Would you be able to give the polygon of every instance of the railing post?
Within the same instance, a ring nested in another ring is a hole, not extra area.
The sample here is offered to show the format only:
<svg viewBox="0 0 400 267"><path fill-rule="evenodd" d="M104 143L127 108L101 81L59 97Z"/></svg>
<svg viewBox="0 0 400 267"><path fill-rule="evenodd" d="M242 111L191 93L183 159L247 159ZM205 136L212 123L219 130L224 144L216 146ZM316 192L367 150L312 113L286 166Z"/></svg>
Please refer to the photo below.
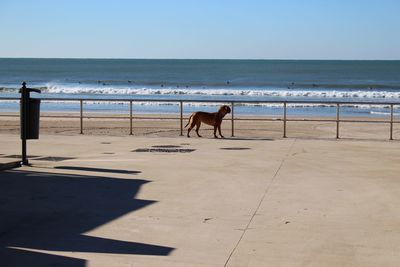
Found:
<svg viewBox="0 0 400 267"><path fill-rule="evenodd" d="M286 102L282 103L284 104L284 110L283 125L283 138L287 138L286 132L286 128L287 114L287 104Z"/></svg>
<svg viewBox="0 0 400 267"><path fill-rule="evenodd" d="M183 136L183 101L180 101L180 136Z"/></svg>
<svg viewBox="0 0 400 267"><path fill-rule="evenodd" d="M80 134L83 134L83 100L80 100Z"/></svg>
<svg viewBox="0 0 400 267"><path fill-rule="evenodd" d="M132 128L133 124L132 119L133 121L132 112L132 100L130 100L130 135L133 135L133 130Z"/></svg>
<svg viewBox="0 0 400 267"><path fill-rule="evenodd" d="M391 110L390 117L390 140L393 140L393 123L394 109L393 111L394 107L392 103L390 106Z"/></svg>
<svg viewBox="0 0 400 267"><path fill-rule="evenodd" d="M339 132L340 116L340 105L341 104L337 103L336 114L336 139L337 139L341 138L339 136Z"/></svg>
<svg viewBox="0 0 400 267"><path fill-rule="evenodd" d="M231 136L234 137L234 102L231 102Z"/></svg>

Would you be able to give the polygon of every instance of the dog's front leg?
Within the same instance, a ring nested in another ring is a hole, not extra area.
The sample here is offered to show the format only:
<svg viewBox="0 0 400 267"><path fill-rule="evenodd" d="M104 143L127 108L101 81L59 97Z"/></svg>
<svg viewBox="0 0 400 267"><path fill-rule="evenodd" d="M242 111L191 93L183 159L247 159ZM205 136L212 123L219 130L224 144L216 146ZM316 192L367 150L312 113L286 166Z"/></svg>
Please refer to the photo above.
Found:
<svg viewBox="0 0 400 267"><path fill-rule="evenodd" d="M222 137L220 138L224 138L224 137L221 132L221 124L219 124L218 127L219 135Z"/></svg>
<svg viewBox="0 0 400 267"><path fill-rule="evenodd" d="M215 125L214 128L214 138L218 138L216 134L217 129L217 125Z"/></svg>

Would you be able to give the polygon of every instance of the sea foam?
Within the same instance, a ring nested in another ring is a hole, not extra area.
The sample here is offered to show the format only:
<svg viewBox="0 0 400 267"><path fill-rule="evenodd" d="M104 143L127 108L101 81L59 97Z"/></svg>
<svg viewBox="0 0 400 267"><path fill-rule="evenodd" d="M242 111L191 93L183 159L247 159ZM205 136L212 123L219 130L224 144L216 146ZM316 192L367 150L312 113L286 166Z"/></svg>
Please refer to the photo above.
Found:
<svg viewBox="0 0 400 267"><path fill-rule="evenodd" d="M90 86L66 86L60 85L48 84L42 88L42 92L58 94L60 93L67 94L87 94L120 95L145 95L154 96L158 95L173 96L179 95L198 96L242 96L255 97L259 96L266 97L290 97L313 98L342 98L365 99L400 99L400 91L378 90L340 90L318 89L253 89L200 89L192 88L188 89L170 88L142 88L120 87L104 86L100 87Z"/></svg>

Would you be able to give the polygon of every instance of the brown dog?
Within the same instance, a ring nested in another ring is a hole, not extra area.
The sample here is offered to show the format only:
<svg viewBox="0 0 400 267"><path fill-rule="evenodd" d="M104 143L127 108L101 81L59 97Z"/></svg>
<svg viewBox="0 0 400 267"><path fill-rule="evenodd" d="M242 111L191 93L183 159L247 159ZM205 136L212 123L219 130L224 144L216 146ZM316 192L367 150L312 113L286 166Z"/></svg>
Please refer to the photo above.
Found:
<svg viewBox="0 0 400 267"><path fill-rule="evenodd" d="M224 105L223 106L222 105L218 111L218 112L211 113L205 112L195 112L190 116L189 121L185 127L185 128L190 124L189 129L188 127L187 137L190 137L190 132L196 125L196 132L198 137L202 137L201 136L198 131L202 122L212 126L214 126L214 137L217 138L216 131L218 128L219 134L223 139L224 137L221 133L221 124L223 119L225 115L231 112L230 106Z"/></svg>

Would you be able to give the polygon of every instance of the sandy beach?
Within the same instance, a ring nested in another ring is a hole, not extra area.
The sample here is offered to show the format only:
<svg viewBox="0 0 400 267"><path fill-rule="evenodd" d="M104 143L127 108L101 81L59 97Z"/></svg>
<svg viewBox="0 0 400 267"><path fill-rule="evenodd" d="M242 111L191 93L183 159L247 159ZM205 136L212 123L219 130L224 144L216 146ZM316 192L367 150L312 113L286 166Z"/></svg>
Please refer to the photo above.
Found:
<svg viewBox="0 0 400 267"><path fill-rule="evenodd" d="M281 138L283 134L283 123L281 117L271 116L235 116L234 133L235 137L250 138ZM389 118L351 117L342 117L343 120L359 120L368 122L340 122L340 138L345 139L376 140L389 140L390 130ZM134 115L132 126L132 135L137 136L168 137L178 137L180 133L180 124L179 115L151 114ZM288 117L288 119L295 119L300 121L287 121L287 137L299 138L336 139L336 124L335 117ZM130 120L126 115L97 114L86 114L83 120L83 133L89 135L120 136L128 136L130 132ZM41 118L40 125L40 132L44 134L73 135L80 135L80 121L78 113L44 113ZM0 133L19 133L19 119L15 113L4 113L0 117ZM225 137L231 137L232 129L231 118L228 114L222 125L222 131ZM400 121L396 116L393 126L393 139L400 139ZM200 130L207 139L212 137L212 127L203 123ZM322 120L331 120L326 122L308 121L301 121L305 119ZM183 127L187 122L187 115L184 116ZM197 138L195 132L191 132L191 136ZM186 128L183 133L186 135ZM376 121L381 123L372 123Z"/></svg>

